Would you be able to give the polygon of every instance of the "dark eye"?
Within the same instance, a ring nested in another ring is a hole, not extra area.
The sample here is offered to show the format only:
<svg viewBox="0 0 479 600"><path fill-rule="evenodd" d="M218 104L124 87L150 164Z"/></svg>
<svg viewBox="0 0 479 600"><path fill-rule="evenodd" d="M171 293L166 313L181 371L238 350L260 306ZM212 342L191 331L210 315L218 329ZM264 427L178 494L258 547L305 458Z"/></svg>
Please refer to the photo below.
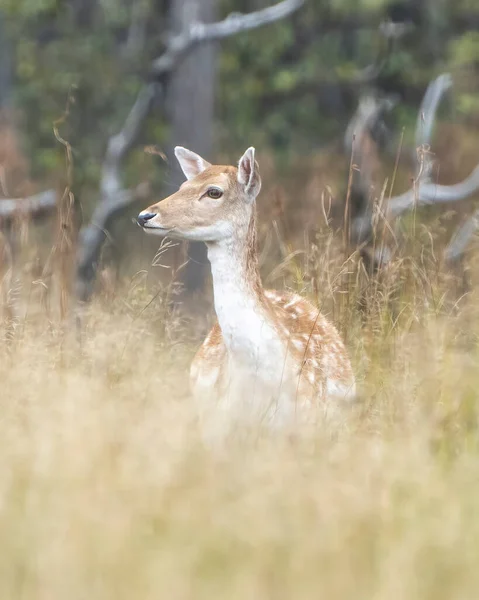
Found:
<svg viewBox="0 0 479 600"><path fill-rule="evenodd" d="M222 197L223 193L223 191L218 188L209 188L207 191L207 196L213 199L218 199Z"/></svg>

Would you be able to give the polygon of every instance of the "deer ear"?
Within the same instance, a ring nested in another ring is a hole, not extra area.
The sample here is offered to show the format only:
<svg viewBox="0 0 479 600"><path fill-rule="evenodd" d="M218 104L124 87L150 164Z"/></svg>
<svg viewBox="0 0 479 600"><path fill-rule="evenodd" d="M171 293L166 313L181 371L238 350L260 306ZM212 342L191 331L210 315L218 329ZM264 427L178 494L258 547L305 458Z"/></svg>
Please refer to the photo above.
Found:
<svg viewBox="0 0 479 600"><path fill-rule="evenodd" d="M239 161L238 172L238 182L243 186L248 196L254 199L258 194L261 188L261 181L259 171L259 166L255 159L255 151L254 147L249 147Z"/></svg>
<svg viewBox="0 0 479 600"><path fill-rule="evenodd" d="M211 166L211 164L195 153L181 146L177 146L174 150L175 155L180 165L183 172L189 181Z"/></svg>

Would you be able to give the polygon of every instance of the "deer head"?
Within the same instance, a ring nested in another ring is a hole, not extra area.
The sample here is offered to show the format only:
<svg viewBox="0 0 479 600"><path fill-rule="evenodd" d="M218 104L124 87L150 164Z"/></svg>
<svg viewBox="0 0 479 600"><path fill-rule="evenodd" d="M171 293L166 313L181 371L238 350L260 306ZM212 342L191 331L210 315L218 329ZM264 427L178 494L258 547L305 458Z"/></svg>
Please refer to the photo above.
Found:
<svg viewBox="0 0 479 600"><path fill-rule="evenodd" d="M261 183L258 164L255 160L255 150L251 147L243 154L237 167L212 165L195 153L182 147L175 147L175 155L187 179L175 193L141 212L137 219L138 223L146 232L177 239L208 242L213 243L232 237L237 230L249 225L255 199L261 189Z"/></svg>

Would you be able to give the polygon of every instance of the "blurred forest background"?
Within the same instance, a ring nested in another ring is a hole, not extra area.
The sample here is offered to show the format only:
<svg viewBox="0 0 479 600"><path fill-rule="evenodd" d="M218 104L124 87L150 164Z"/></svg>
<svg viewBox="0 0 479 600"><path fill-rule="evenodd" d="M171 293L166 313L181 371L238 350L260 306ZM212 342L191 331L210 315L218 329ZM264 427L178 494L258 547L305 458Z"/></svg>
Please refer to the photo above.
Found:
<svg viewBox="0 0 479 600"><path fill-rule="evenodd" d="M254 599L460 600L477 598L479 542L479 254L474 240L479 224L479 0L0 0L0 546L0 597L13 600ZM294 290L309 298L338 326L350 353L359 388L358 401L335 432L324 424L295 442L278 432L214 457L200 443L187 373L211 312L211 291L203 246L176 245L144 234L134 221L140 211L174 191L183 179L171 152L175 145L184 145L212 162L233 164L253 144L264 184L258 199L259 259L265 287ZM203 34L214 31L215 42L191 43Z"/></svg>
<svg viewBox="0 0 479 600"><path fill-rule="evenodd" d="M86 225L105 192L107 145L122 128L141 89L153 91L146 117L124 155L113 193L148 182L150 199L169 195L183 179L171 155L174 145L183 145L216 162L234 163L248 145L256 146L264 183L259 205L262 232L271 231L271 222L280 223L282 240L290 252L305 244L305 231L314 235L324 224L324 195L342 208L347 194L352 152L344 144L344 135L364 93L393 99L394 104L375 139L379 167L378 190L392 174L398 153L402 151L394 193L407 189L414 174L414 130L420 104L428 83L443 71L454 75L453 95L442 108L432 147L441 162L437 173L440 183L458 183L477 165L477 132L479 125L479 10L474 0L418 0L393 2L384 0L309 0L290 15L263 27L197 46L154 89L157 63L175 35L187 30L195 21L214 22L232 13L250 13L275 4L264 0L0 0L0 107L3 115L0 148L3 196L16 199L52 187L60 199L67 187L76 219L71 226L72 241L81 225ZM115 272L149 267L159 241L148 239L132 224L132 217L149 203L141 193L138 202L128 202L108 223L108 236L100 258L103 265L113 264ZM193 258L181 277L192 292L201 286L206 274L204 250L192 248ZM49 253L58 222L49 219L33 234ZM31 262L39 270L38 247L30 244ZM279 249L269 255L276 261L284 257ZM89 286L78 295L87 298L93 293ZM66 166L64 142L70 153ZM95 273L88 276L94 285Z"/></svg>

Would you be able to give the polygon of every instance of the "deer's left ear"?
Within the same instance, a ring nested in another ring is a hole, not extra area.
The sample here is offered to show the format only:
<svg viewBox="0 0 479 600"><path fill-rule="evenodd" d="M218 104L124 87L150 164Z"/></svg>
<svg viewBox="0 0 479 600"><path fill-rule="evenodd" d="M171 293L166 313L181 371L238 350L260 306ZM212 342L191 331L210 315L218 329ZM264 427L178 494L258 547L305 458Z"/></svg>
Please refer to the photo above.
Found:
<svg viewBox="0 0 479 600"><path fill-rule="evenodd" d="M206 169L212 165L196 153L178 145L174 150L177 159L187 179L191 180Z"/></svg>
<svg viewBox="0 0 479 600"><path fill-rule="evenodd" d="M261 188L261 181L258 164L255 159L255 148L249 147L239 161L238 172L238 181L243 187L248 196L253 199L258 195Z"/></svg>

